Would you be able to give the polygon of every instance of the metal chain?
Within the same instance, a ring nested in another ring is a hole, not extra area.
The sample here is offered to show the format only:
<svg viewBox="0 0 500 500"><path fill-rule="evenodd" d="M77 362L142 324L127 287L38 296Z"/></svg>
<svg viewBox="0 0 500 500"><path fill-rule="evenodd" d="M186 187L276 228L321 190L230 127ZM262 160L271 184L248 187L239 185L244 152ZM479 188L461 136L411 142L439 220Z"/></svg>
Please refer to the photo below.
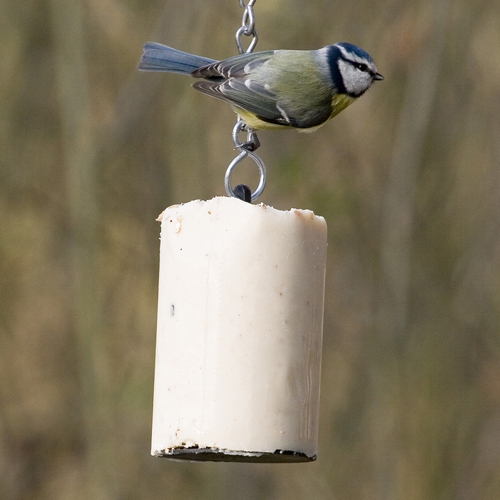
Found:
<svg viewBox="0 0 500 500"><path fill-rule="evenodd" d="M246 125L242 119L239 118L233 130L232 136L235 147L240 153L229 165L225 176L225 187L227 195L235 198L236 194L231 185L231 176L236 166L243 160L248 157L254 161L259 169L260 175L260 182L255 192L251 194L251 202L255 201L262 193L265 187L267 174L264 162L254 151L261 145L255 131ZM245 8L242 20L242 25L236 32L236 44L240 55L241 54L253 52L258 40L258 35L255 26L255 17L253 7L257 0L249 0L247 4L244 0L239 0L240 7ZM248 47L245 51L242 42L242 36L253 37ZM247 132L247 142L241 142L239 138L240 132Z"/></svg>
<svg viewBox="0 0 500 500"><path fill-rule="evenodd" d="M255 17L253 7L257 0L249 0L247 4L245 4L245 0L239 0L240 7L245 9L242 20L242 26L236 31L236 42L238 50L240 54L253 52L258 40L258 35L255 26ZM253 37L246 51L243 47L241 39L242 35Z"/></svg>

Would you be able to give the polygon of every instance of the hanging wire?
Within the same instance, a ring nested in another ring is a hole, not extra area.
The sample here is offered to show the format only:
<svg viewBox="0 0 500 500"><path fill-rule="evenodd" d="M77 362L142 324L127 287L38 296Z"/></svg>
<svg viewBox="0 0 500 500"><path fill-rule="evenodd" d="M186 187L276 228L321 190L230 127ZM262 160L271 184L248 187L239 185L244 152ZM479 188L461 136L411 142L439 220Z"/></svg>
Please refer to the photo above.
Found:
<svg viewBox="0 0 500 500"><path fill-rule="evenodd" d="M239 117L233 131L232 136L235 147L239 152L238 156L231 162L227 169L225 177L225 188L228 196L235 197L239 197L232 187L231 180L232 174L237 165L247 157L253 160L259 169L260 175L260 180L257 189L251 195L251 202L255 201L262 193L265 187L267 175L264 161L254 152L260 145L256 132L245 124ZM236 32L235 38L239 54L250 53L254 50L258 40L258 35L255 26L255 17L253 7L257 0L249 0L247 4L244 0L239 0L240 7L244 9L242 20L242 25ZM242 36L253 37L245 51L242 41ZM244 142L240 141L239 135L242 131L247 133L247 140Z"/></svg>

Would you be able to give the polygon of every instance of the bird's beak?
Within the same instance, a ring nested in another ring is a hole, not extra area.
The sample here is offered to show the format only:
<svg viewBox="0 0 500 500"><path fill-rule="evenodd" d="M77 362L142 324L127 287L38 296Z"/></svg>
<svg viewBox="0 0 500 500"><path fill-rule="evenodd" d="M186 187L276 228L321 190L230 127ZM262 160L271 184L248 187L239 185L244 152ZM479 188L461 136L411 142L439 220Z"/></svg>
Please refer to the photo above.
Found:
<svg viewBox="0 0 500 500"><path fill-rule="evenodd" d="M376 73L374 77L374 80L384 80L384 78L380 73Z"/></svg>

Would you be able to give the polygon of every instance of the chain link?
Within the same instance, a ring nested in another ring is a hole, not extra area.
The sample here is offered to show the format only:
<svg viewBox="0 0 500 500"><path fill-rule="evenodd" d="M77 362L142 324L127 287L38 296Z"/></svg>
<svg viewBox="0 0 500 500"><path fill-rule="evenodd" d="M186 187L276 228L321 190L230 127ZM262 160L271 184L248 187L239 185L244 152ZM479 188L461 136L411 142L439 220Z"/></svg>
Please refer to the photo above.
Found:
<svg viewBox="0 0 500 500"><path fill-rule="evenodd" d="M235 148L239 153L237 157L233 160L226 171L225 180L225 187L227 195L232 197L236 196L231 184L231 180L232 174L236 166L243 160L248 157L254 161L259 169L260 175L260 182L255 192L251 194L251 202L255 201L262 193L265 187L267 175L264 161L254 152L260 145L256 132L245 124L239 117L233 131L232 136ZM244 0L239 0L240 7L244 9L242 20L242 25L236 32L236 43L239 54L249 53L253 52L258 40L258 35L255 26L255 17L253 7L257 0L249 0L246 4ZM253 37L245 51L242 41L242 36ZM242 132L247 132L247 142L241 142L238 135Z"/></svg>
<svg viewBox="0 0 500 500"><path fill-rule="evenodd" d="M249 0L247 4L244 0L239 0L240 7L244 9L242 20L242 26L236 31L236 42L238 50L240 54L253 52L258 40L258 35L255 26L255 17L253 7L257 0ZM244 49L241 37L244 35L248 37L253 37L247 49Z"/></svg>

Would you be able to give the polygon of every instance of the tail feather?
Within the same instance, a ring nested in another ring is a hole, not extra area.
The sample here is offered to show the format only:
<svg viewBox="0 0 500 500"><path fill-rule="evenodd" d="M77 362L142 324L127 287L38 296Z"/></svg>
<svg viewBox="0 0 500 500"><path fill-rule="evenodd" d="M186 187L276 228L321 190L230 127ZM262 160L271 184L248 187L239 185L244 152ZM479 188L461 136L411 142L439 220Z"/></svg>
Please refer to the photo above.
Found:
<svg viewBox="0 0 500 500"><path fill-rule="evenodd" d="M142 71L161 71L184 74L189 74L196 69L215 62L215 60L183 52L161 44L153 42L149 42L144 45L144 51L137 68Z"/></svg>

